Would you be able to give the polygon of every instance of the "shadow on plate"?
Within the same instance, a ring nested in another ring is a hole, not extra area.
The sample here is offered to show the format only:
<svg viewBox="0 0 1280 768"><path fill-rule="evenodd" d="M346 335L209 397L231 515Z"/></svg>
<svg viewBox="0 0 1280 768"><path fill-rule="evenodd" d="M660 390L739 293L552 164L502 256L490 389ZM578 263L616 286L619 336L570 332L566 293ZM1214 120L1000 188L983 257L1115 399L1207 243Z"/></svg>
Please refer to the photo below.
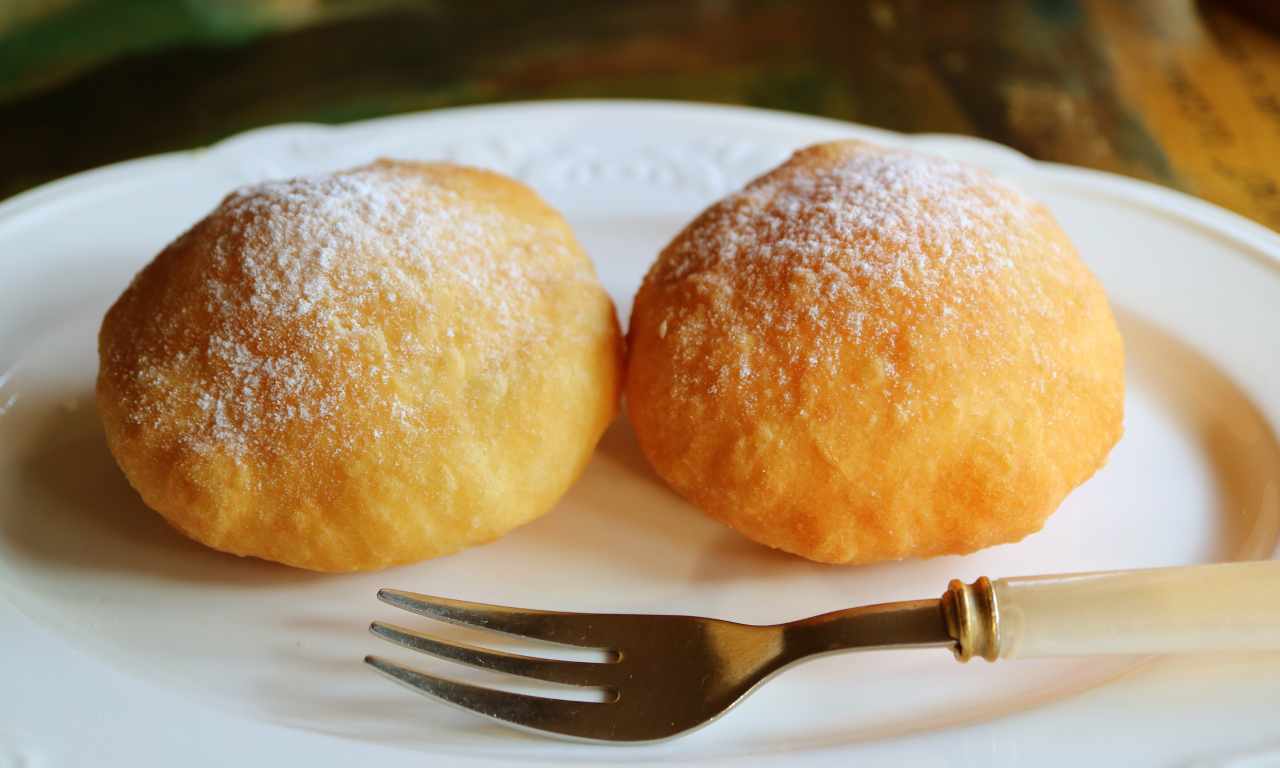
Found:
<svg viewBox="0 0 1280 768"><path fill-rule="evenodd" d="M324 576L250 558L241 558L211 550L182 536L146 505L128 483L109 452L91 393L81 393L79 397L58 400L26 399L17 402L28 413L8 415L26 417L29 427L18 431L16 488L0 518L0 534L12 554L42 568L99 572L141 572L166 579L241 584L249 587L319 579Z"/></svg>
<svg viewBox="0 0 1280 768"><path fill-rule="evenodd" d="M1268 420L1246 394L1217 365L1193 347L1133 312L1117 307L1116 316L1126 345L1126 372L1131 387L1136 384L1163 404L1165 412L1179 418L1182 427L1196 438L1207 461L1211 464L1221 503L1217 541L1211 542L1213 559L1245 559L1270 558L1275 551L1277 534L1280 530L1280 498L1274 482L1275 467L1280 466L1280 446L1268 425Z"/></svg>

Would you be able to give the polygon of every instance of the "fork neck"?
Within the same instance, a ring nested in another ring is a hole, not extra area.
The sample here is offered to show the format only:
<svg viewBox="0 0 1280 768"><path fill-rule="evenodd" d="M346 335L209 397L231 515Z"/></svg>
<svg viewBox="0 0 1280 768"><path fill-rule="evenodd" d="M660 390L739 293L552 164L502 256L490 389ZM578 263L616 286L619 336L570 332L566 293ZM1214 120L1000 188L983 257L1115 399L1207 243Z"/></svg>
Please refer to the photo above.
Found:
<svg viewBox="0 0 1280 768"><path fill-rule="evenodd" d="M954 647L955 641L949 633L946 620L939 599L925 599L845 609L782 625L785 642L785 654L792 659L841 651L925 647Z"/></svg>

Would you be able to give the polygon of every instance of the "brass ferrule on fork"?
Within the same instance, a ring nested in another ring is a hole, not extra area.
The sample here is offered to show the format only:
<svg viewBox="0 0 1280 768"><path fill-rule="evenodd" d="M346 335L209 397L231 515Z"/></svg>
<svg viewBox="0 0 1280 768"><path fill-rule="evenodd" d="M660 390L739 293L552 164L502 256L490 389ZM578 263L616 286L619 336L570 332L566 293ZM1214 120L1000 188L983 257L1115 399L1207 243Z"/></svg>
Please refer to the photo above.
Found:
<svg viewBox="0 0 1280 768"><path fill-rule="evenodd" d="M941 599L941 606L950 636L956 641L953 651L958 661L967 662L972 656L980 656L992 662L999 658L999 611L993 585L985 575L968 586L958 579L953 579Z"/></svg>

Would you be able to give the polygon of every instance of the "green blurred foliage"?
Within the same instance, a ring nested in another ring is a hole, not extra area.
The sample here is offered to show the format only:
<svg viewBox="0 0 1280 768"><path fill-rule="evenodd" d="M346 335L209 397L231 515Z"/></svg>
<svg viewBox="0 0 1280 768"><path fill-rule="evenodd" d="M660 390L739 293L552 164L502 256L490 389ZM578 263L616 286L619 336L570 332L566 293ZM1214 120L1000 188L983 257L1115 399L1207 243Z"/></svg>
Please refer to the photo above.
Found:
<svg viewBox="0 0 1280 768"><path fill-rule="evenodd" d="M260 36L345 16L376 12L397 6L432 7L432 1L381 0L0 0L0 100L57 84L103 62L121 56L189 44L220 46L244 44Z"/></svg>

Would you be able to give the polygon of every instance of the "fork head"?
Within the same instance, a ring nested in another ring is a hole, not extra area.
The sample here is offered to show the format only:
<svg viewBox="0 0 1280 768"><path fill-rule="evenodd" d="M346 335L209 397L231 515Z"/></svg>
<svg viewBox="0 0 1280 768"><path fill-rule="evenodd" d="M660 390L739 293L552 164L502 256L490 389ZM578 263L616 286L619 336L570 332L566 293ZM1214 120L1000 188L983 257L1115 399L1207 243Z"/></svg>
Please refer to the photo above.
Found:
<svg viewBox="0 0 1280 768"><path fill-rule="evenodd" d="M600 649L609 652L611 659L600 663L538 658L450 642L398 626L374 622L370 631L383 639L448 660L501 672L563 684L604 688L605 701L573 701L490 689L413 670L372 655L364 661L397 682L446 703L525 729L577 740L609 742L648 742L664 740L704 725L722 714L789 660L783 627L747 625L689 616L569 613L516 609L384 589L377 596L388 604L438 620L559 644Z"/></svg>
<svg viewBox="0 0 1280 768"><path fill-rule="evenodd" d="M549 642L609 651L611 659L600 663L537 658L455 643L376 621L370 631L386 640L456 662L554 683L601 688L608 694L605 701L572 701L491 689L426 674L371 656L365 662L400 683L443 702L525 729L578 740L608 742L653 742L682 734L715 720L777 671L801 659L841 651L896 647L956 647L939 600L920 600L847 609L781 625L759 626L691 616L569 613L510 608L383 589L378 598L394 606L434 619Z"/></svg>

